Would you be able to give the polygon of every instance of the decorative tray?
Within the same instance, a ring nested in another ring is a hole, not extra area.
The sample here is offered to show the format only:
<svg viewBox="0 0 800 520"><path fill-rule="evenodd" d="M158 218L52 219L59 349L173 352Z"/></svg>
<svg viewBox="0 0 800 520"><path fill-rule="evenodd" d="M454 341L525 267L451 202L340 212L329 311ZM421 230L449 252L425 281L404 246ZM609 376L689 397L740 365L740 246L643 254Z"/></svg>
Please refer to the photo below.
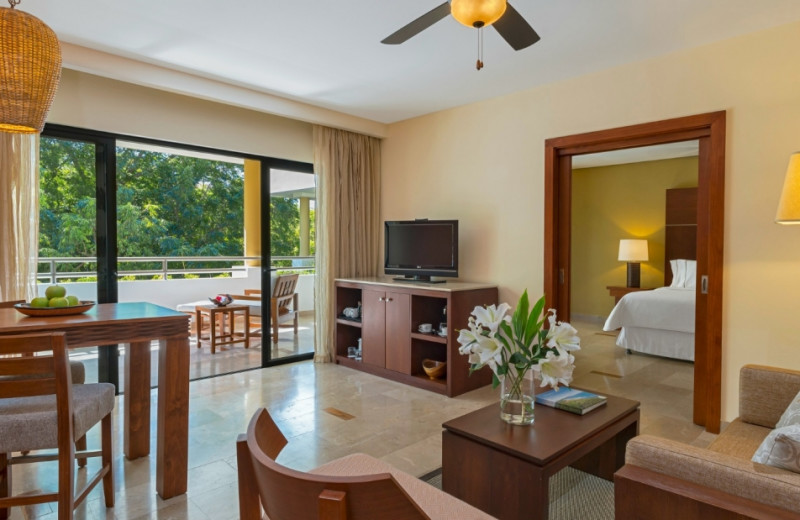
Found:
<svg viewBox="0 0 800 520"><path fill-rule="evenodd" d="M40 317L61 316L81 314L89 310L95 305L95 301L81 301L78 305L63 307L32 307L27 303L19 303L14 305L15 309L25 315L35 317Z"/></svg>

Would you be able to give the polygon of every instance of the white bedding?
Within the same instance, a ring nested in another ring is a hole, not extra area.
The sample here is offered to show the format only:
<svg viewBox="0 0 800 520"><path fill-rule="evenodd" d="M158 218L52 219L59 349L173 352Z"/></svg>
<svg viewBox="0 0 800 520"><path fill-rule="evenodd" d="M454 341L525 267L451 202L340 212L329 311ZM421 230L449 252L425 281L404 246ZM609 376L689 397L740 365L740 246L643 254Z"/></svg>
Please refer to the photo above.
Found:
<svg viewBox="0 0 800 520"><path fill-rule="evenodd" d="M604 330L609 331L628 326L676 331L681 332L694 333L695 317L695 289L663 287L650 291L639 291L626 294L613 309L604 326Z"/></svg>
<svg viewBox="0 0 800 520"><path fill-rule="evenodd" d="M620 347L639 352L686 360L694 360L695 288L664 287L650 291L642 291L630 293L624 296L610 314L604 326L604 330L611 331L621 328L616 343Z"/></svg>

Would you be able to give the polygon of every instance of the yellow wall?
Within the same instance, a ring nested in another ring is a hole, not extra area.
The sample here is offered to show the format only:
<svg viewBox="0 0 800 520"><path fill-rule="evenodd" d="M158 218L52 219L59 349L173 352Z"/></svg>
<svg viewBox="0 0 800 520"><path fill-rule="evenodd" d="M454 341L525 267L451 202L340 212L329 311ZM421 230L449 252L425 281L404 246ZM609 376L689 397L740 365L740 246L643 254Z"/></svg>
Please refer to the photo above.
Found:
<svg viewBox="0 0 800 520"><path fill-rule="evenodd" d="M641 263L641 287L661 287L664 281L665 206L665 190L671 188L697 187L698 161L696 157L683 158L580 169L573 170L572 193L572 223L571 310L573 314L606 318L614 306L614 299L609 295L606 286L626 286L626 263L618 260L619 239L647 239L648 245L649 261Z"/></svg>
<svg viewBox="0 0 800 520"><path fill-rule="evenodd" d="M788 158L800 145L800 67L789 57L800 50L800 22L637 63L631 64L391 125L383 146L382 211L385 219L420 217L460 219L460 266L462 279L498 283L501 301L515 302L524 288L541 293L543 278L543 195L544 141L548 138L727 109L723 331L723 421L737 416L738 372L743 364L753 362L800 369L800 331L797 326L798 295L800 291L800 228L773 223Z"/></svg>

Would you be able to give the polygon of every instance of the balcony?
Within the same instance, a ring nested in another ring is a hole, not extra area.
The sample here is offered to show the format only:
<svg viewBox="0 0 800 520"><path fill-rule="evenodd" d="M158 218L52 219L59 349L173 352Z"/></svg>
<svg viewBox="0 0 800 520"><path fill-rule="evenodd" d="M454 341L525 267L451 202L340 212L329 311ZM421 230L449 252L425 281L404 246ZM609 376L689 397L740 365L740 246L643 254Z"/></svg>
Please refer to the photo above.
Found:
<svg viewBox="0 0 800 520"><path fill-rule="evenodd" d="M218 294L243 294L245 289L261 289L261 276L260 257L119 257L118 262L118 300L122 302L145 301L173 309L180 304L205 300ZM191 378L195 379L260 367L262 363L262 342L269 346L272 360L313 352L314 324L314 257L272 257L271 271L275 274L292 273L300 274L296 291L299 297L300 329L296 338L291 327L281 328L277 345L273 345L269 338L269 327L267 323L251 326L251 332L263 328L265 333L252 338L250 348L245 350L240 344L220 349L212 356L208 347L196 348L196 338L192 335L191 364ZM38 291L42 296L48 286L57 283L66 287L69 293L83 300L97 300L97 282L96 261L91 258L39 258ZM97 347L73 352L72 357L85 361L89 380L96 380ZM157 356L158 344L154 343L152 349L153 355ZM152 378L152 385L156 384L156 373ZM120 356L123 361L124 351L121 347ZM124 373L120 363L120 377ZM157 367L154 357L152 366Z"/></svg>

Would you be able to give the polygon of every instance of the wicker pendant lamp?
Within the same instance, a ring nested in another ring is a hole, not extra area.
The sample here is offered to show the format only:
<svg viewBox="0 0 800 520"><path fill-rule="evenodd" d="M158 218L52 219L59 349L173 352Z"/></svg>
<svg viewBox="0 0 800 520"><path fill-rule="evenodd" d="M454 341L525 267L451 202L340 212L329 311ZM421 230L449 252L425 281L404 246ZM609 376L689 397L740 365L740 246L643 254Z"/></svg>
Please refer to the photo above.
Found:
<svg viewBox="0 0 800 520"><path fill-rule="evenodd" d="M61 53L60 44L54 32L39 19L27 13L13 9L21 0L8 0L11 8L0 8L0 132L33 134L41 132L44 126L47 114L52 103L61 76Z"/></svg>

